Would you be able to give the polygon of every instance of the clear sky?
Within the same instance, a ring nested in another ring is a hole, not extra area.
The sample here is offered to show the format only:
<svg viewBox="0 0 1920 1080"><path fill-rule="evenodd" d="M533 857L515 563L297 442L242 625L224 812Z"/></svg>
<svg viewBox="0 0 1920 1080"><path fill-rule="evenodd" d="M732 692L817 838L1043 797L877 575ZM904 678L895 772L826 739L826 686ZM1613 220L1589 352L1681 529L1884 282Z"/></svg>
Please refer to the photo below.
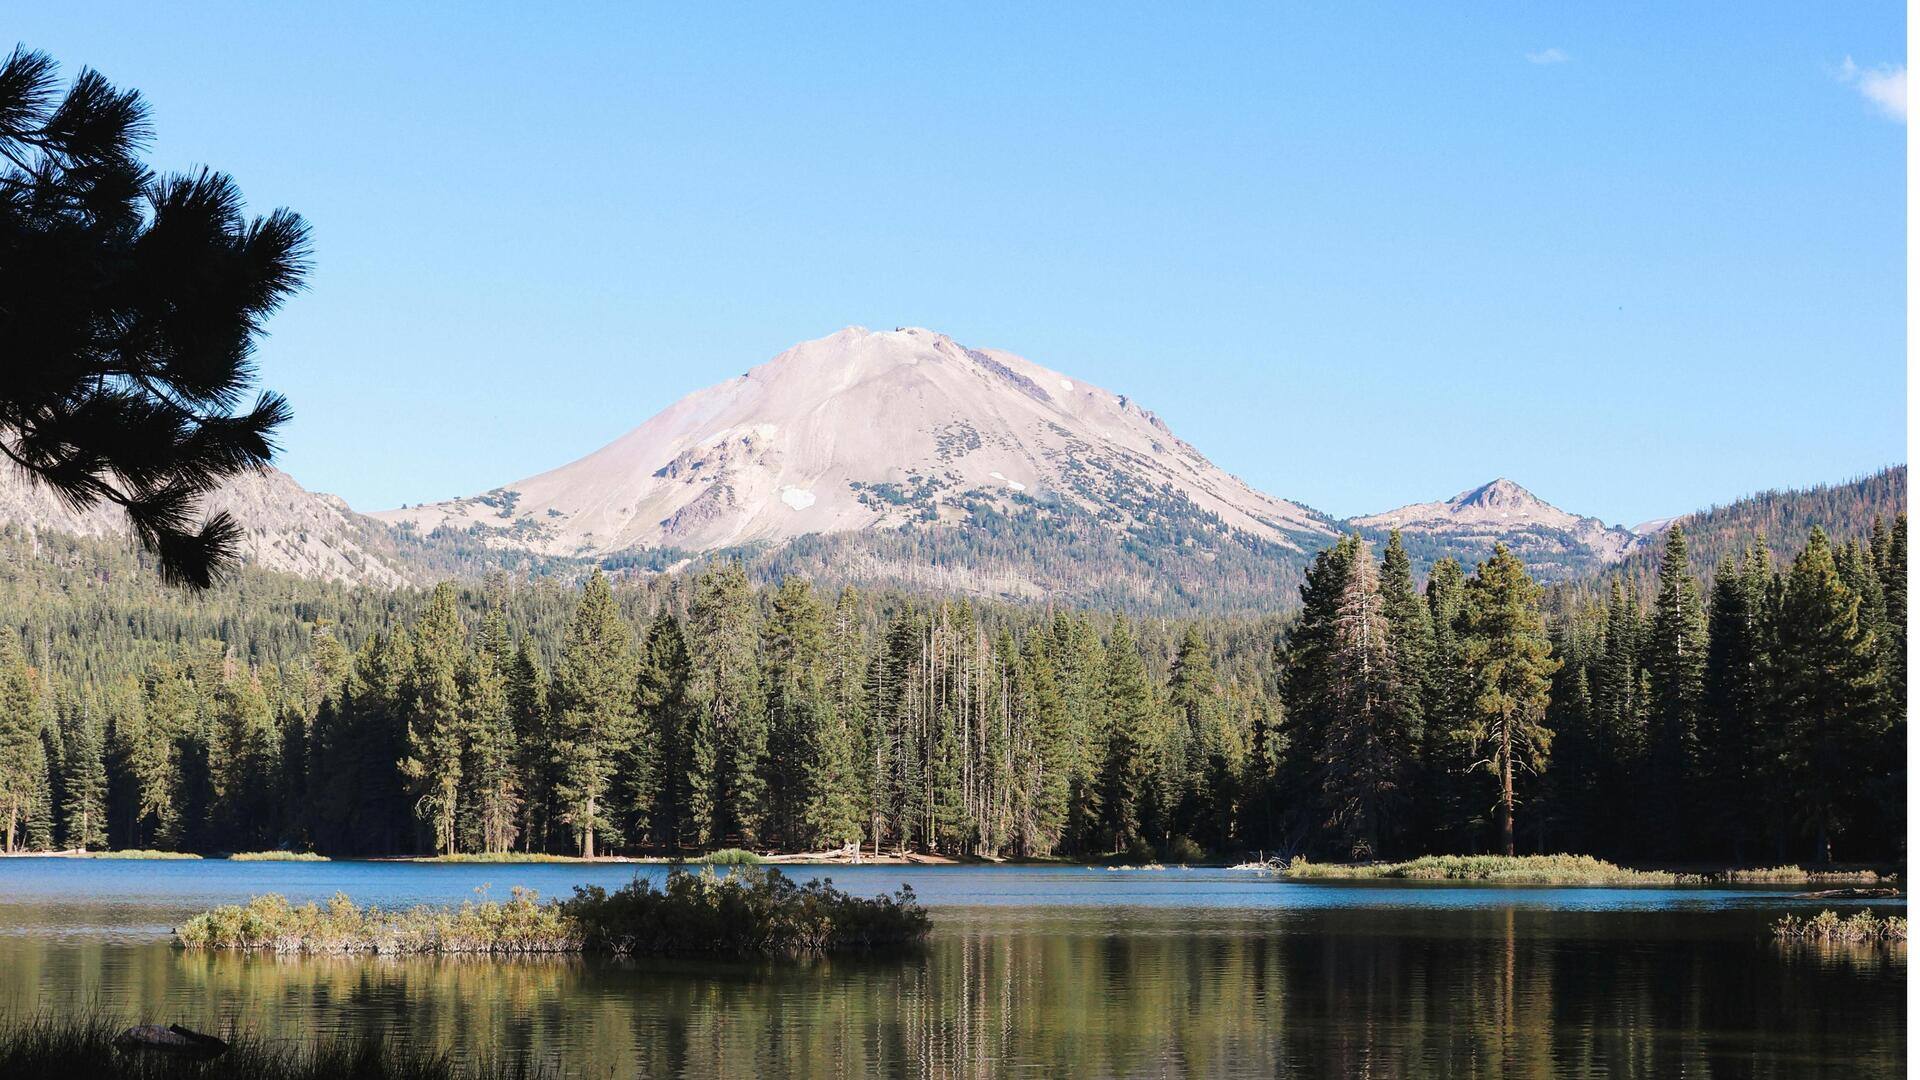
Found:
<svg viewBox="0 0 1920 1080"><path fill-rule="evenodd" d="M87 64L150 97L161 169L208 165L233 173L255 210L290 205L311 219L318 257L310 288L273 321L261 368L296 407L281 463L302 482L369 510L477 492L576 458L680 397L845 324L933 326L971 345L999 347L1136 398L1220 464L1262 489L1343 516L1449 495L1502 474L1564 508L1628 524L1766 488L1840 479L1905 459L1904 12L1901 3L1247 5L905 5L165 4L144 2L10 5L4 31L77 70Z"/></svg>

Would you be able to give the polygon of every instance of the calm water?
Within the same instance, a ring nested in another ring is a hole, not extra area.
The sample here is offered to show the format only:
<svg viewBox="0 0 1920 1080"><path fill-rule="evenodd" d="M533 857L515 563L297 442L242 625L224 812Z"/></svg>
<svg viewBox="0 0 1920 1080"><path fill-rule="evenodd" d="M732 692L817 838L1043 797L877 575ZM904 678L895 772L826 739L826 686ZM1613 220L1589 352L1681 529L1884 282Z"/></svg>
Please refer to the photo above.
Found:
<svg viewBox="0 0 1920 1080"><path fill-rule="evenodd" d="M222 1031L237 1023L272 1037L373 1030L474 1054L529 1054L575 1075L1129 1075L1769 1077L1901 1075L1904 1056L1905 950L1782 948L1766 932L1779 912L1820 907L1778 891L1296 885L1230 870L1099 871L1076 868L835 867L836 884L867 895L909 882L935 911L936 929L925 950L903 957L793 962L309 959L183 953L167 945L167 929L197 909L267 891L320 899L338 890L381 905L456 900L525 884L553 896L585 882L615 886L652 867L136 862L21 859L0 861L0 1010L99 1005L122 1015Z"/></svg>

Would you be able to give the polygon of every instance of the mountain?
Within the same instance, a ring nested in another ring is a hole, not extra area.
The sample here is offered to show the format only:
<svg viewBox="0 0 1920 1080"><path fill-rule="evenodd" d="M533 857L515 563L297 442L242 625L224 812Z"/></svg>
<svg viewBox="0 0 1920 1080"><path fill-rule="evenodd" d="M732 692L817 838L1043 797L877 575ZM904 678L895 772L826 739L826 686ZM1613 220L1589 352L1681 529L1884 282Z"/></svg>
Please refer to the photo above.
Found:
<svg viewBox="0 0 1920 1080"><path fill-rule="evenodd" d="M239 475L208 496L202 508L209 514L227 510L246 531L240 554L248 564L305 577L388 587L418 583L425 578L423 560L401 553L388 527L355 512L339 497L307 491L283 471L268 469ZM15 469L0 469L0 521L34 533L44 532L103 539L128 538L129 531L124 514L116 505L100 504L83 511L73 509Z"/></svg>
<svg viewBox="0 0 1920 1080"><path fill-rule="evenodd" d="M1216 466L1133 400L1002 351L969 347L920 327L881 332L851 327L796 346L733 379L690 395L606 446L570 464L469 497L377 513L374 517L418 535L461 533L498 548L660 567L685 554L719 551L759 553L871 583L937 585L992 595L1154 602L1230 584L1251 587L1253 605L1286 600L1306 554L1336 534L1335 522L1305 506L1261 493Z"/></svg>
<svg viewBox="0 0 1920 1080"><path fill-rule="evenodd" d="M1383 540L1391 530L1398 529L1418 570L1447 555L1453 555L1469 568L1488 555L1496 542L1503 542L1543 580L1565 580L1620 561L1643 541L1635 532L1561 510L1508 479L1498 478L1443 501L1412 504L1378 514L1350 518L1345 524L1371 538Z"/></svg>

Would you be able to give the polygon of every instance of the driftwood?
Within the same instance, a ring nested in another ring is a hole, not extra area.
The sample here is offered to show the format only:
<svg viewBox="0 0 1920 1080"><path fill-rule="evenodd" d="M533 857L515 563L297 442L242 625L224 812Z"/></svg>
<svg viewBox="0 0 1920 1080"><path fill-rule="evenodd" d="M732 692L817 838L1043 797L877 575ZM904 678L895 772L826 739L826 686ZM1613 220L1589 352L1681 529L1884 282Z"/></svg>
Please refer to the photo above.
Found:
<svg viewBox="0 0 1920 1080"><path fill-rule="evenodd" d="M1891 898L1900 896L1900 889L1889 887L1848 887L1798 894L1800 898L1819 899L1848 899Z"/></svg>
<svg viewBox="0 0 1920 1080"><path fill-rule="evenodd" d="M165 1027L157 1025L141 1025L129 1028L114 1039L114 1046L122 1051L133 1052L151 1051L198 1059L209 1059L225 1053L230 1045L219 1038L199 1033L176 1024Z"/></svg>

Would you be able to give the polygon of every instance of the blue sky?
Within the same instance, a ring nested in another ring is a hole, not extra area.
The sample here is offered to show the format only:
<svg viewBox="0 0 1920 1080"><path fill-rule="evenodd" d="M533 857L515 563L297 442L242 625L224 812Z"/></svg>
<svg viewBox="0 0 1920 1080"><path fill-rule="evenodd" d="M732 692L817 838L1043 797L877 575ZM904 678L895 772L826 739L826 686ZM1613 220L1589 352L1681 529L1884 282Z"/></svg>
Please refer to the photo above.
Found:
<svg viewBox="0 0 1920 1080"><path fill-rule="evenodd" d="M1223 6L965 5L943 13L912 6L373 4L40 4L8 11L14 38L148 94L158 134L152 161L165 170L207 164L233 173L256 210L287 204L312 220L318 257L310 288L273 321L261 368L296 406L281 463L304 483L368 510L480 491L590 452L682 395L847 324L934 326L969 344L1005 348L1142 401L1216 461L1261 488L1341 516L1439 497L1505 474L1564 508L1630 524L1766 488L1840 479L1905 459L1904 106L1904 8L1888 4Z"/></svg>

